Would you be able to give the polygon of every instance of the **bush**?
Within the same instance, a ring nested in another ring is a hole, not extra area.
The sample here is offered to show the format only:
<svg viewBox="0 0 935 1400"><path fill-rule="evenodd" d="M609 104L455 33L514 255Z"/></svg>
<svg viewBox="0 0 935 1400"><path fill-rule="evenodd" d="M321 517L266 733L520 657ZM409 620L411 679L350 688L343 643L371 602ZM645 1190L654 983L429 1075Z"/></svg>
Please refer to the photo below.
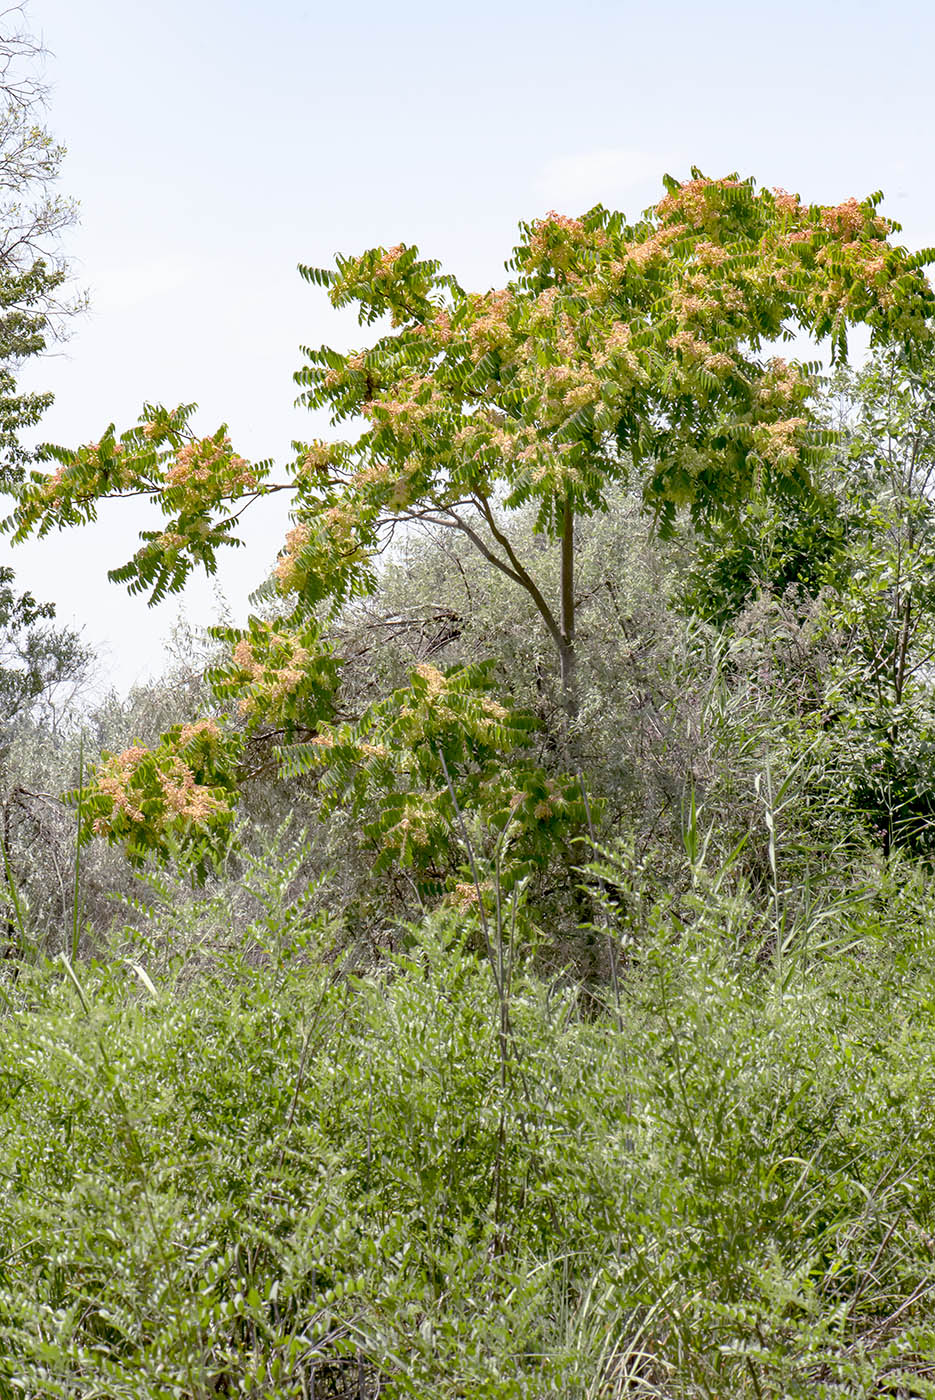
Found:
<svg viewBox="0 0 935 1400"><path fill-rule="evenodd" d="M336 955L333 927L309 906L277 940L281 915L255 919L247 941L193 968L184 948L154 964L155 923L106 964L37 966L8 987L0 1034L5 1106L0 1395L190 1397L223 1394L456 1397L849 1396L931 1394L935 1147L932 1125L935 1004L929 890L910 867L886 877L877 889L784 926L781 946L743 899L725 900L697 867L690 924L680 931L657 899L638 938L631 924L622 998L603 1012L568 981L547 983L517 964L501 1001L462 915L439 915L404 932L405 947L378 974L363 972L364 948Z"/></svg>

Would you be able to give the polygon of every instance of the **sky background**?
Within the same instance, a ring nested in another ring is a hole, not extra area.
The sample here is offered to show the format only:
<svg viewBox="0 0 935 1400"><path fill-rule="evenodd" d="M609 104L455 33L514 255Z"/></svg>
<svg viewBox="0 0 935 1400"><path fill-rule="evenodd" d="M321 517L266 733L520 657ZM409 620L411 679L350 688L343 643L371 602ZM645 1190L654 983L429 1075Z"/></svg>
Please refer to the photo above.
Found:
<svg viewBox="0 0 935 1400"><path fill-rule="evenodd" d="M327 264L336 252L413 241L478 291L501 283L518 222L554 208L575 215L599 201L634 214L659 197L663 171L686 179L692 164L714 177L736 171L826 204L884 189L884 211L903 225L902 241L914 248L935 244L933 77L935 5L823 0L772 5L670 0L669 4L478 0L470 4L215 0L30 0L27 20L48 46L49 128L68 148L61 186L81 203L80 223L64 241L91 305L62 351L24 369L22 384L56 393L39 438L74 446L136 423L143 402L198 402L205 433L226 421L235 447L243 456L288 458L291 441L328 432L292 405L301 344L357 344L362 333L295 272L297 263ZM166 639L181 611L195 626L216 620L223 600L236 620L245 616L248 595L267 575L288 522L279 496L254 510L245 550L232 552L216 583L200 581L154 610L107 581L107 569L128 559L147 512L117 502L102 510L99 525L18 547L11 558L21 584L58 604L60 620L80 628L101 655L101 677L121 689L163 671Z"/></svg>

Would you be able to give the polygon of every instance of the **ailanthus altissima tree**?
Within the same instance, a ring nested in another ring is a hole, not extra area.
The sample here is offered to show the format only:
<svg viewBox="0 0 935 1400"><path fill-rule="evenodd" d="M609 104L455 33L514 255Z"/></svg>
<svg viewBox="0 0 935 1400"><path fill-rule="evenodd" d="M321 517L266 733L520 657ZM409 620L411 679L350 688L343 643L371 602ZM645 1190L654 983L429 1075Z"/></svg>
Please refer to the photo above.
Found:
<svg viewBox="0 0 935 1400"><path fill-rule="evenodd" d="M201 439L191 427L192 408L146 408L139 426L74 451L48 448L54 474L35 474L22 490L12 524L18 540L93 518L100 498L148 492L165 521L112 576L155 600L182 586L193 567L215 568L218 549L235 541L236 521L250 499L279 489L293 492L293 525L272 574L285 614L275 625L253 619L245 630L228 634L232 659L215 674L216 690L245 731L275 730L293 771L340 753L345 773L356 764L398 794L414 778L411 766L392 777L381 765L383 711L375 707L337 738L332 723L340 662L330 651L322 616L374 588L376 556L396 527L417 520L458 532L532 600L554 647L566 713L575 717L575 520L607 509L611 491L623 480L635 481L664 531L684 508L700 523L725 521L752 495L806 495L824 437L811 412L812 369L774 356L775 343L805 332L843 361L851 325L868 325L873 343L902 345L911 356L928 335L934 297L922 271L931 253L911 254L890 240L897 227L878 213L879 196L822 206L733 177L710 181L697 172L683 185L669 178L662 200L635 224L599 206L579 219L553 213L522 228L505 287L475 294L405 244L337 258L334 269L300 269L338 307L353 305L376 334L360 349L310 348L298 377L302 401L352 431L345 439L300 445L284 480L273 480L270 463L248 464L234 452L224 429ZM518 720L492 711L484 677L452 679L425 667L401 709L440 708L510 749ZM555 597L510 539L509 513L523 508L557 552L559 583ZM436 813L450 821L456 796L450 769L480 764L478 754L447 754L440 738L433 733L441 771L421 775ZM530 795L520 782L501 811L556 811L562 800ZM197 814L180 808L170 820L193 823ZM100 810L97 829L109 832L107 812ZM153 801L158 808L158 765L153 770Z"/></svg>

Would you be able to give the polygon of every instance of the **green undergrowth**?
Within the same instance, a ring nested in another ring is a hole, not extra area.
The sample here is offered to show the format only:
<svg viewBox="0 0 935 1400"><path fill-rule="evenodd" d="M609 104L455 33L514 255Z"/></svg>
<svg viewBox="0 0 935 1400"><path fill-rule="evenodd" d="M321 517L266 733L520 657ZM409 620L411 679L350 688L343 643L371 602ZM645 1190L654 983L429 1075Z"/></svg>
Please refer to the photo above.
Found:
<svg viewBox="0 0 935 1400"><path fill-rule="evenodd" d="M744 946L744 912L700 896L696 920L677 932L657 912L621 954L618 1003L518 968L501 1000L473 932L448 914L407 931L406 951L366 975L330 951L324 918L304 929L301 954L253 960L228 956L183 979L143 958L27 966L6 981L0 1032L0 1396L204 1400L208 1397L568 1397L728 1397L935 1396L935 928L924 878L910 876L822 921L822 950Z"/></svg>

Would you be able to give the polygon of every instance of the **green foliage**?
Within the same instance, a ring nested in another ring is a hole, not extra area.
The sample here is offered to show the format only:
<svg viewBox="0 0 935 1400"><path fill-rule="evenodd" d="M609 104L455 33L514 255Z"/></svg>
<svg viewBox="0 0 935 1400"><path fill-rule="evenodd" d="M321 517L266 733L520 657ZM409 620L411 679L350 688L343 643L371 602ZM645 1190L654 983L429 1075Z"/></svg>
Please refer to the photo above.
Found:
<svg viewBox="0 0 935 1400"><path fill-rule="evenodd" d="M320 772L325 818L342 802L349 801L353 812L368 815L363 831L378 851L374 869L377 874L397 862L411 874L421 899L429 899L446 891L465 902L473 902L481 893L460 874L468 856L462 817L467 812L479 843L492 839L498 853L500 880L507 891L564 849L567 855L585 827L585 810L578 780L549 775L533 758L529 746L536 724L531 714L506 708L491 697L491 663L450 667L446 672L422 662L411 675L410 684L369 707L354 725L322 725L309 744L292 746L283 756L286 774Z"/></svg>
<svg viewBox="0 0 935 1400"><path fill-rule="evenodd" d="M237 735L223 733L213 720L203 720L169 729L153 749L136 744L115 755L104 752L88 783L67 796L79 809L79 838L85 842L95 835L105 835L123 844L130 864L142 864L150 854L165 859L177 855L191 865L194 872L204 876L213 852L224 848L231 832L233 817L231 802L237 788L237 763L242 745Z"/></svg>
<svg viewBox="0 0 935 1400"><path fill-rule="evenodd" d="M812 496L798 501L761 500L740 511L728 530L707 532L697 539L685 593L680 601L684 609L722 628L734 622L758 593L817 598L822 589L841 579L847 569L847 518L834 494L816 491Z"/></svg>
<svg viewBox="0 0 935 1400"><path fill-rule="evenodd" d="M628 942L627 994L612 1017L518 966L508 989L506 1024L488 967L466 949L465 915L437 917L407 931L408 949L379 976L358 976L334 957L329 922L311 910L294 920L284 891L294 865L279 851L250 877L264 907L240 954L235 947L183 983L173 972L185 949L157 964L158 914L109 963L24 969L0 1018L0 1081L4 1086L0 1394L212 1395L259 1391L275 1400L315 1395L605 1400L626 1395L869 1398L888 1387L925 1396L931 1347L934 1003L928 884L908 868L882 877L873 890L800 918L782 960L746 956L763 927L755 907L717 894L717 871L698 870L690 918L677 933L659 890L639 940ZM181 930L177 898L162 917Z"/></svg>
<svg viewBox="0 0 935 1400"><path fill-rule="evenodd" d="M230 660L210 668L206 676L215 696L221 703L234 705L249 733L263 728L276 730L276 736L284 740L313 731L321 719L329 719L334 712L338 682L338 663L320 625L314 621L301 618L291 626L289 618L269 622L251 616L246 629L212 628L210 636L230 651Z"/></svg>
<svg viewBox="0 0 935 1400"><path fill-rule="evenodd" d="M57 235L74 220L74 205L52 193L64 152L40 124L44 93L35 73L39 46L18 24L22 17L17 6L4 13L0 26L0 330L0 491L7 493L21 483L30 454L19 441L22 433L34 427L51 401L51 394L21 391L17 379L24 362L44 352L50 337L61 332L67 312L77 307L61 296L67 270L57 248ZM26 593L16 596L12 569L0 565L0 717L4 730L0 747L8 747L11 727L41 697L51 698L62 682L78 683L87 669L88 655L74 632L48 625L55 610Z"/></svg>
<svg viewBox="0 0 935 1400"><path fill-rule="evenodd" d="M77 684L86 673L90 659L88 650L74 631L48 625L55 612L52 605L38 603L30 593L17 594L13 587L14 574L11 568L0 567L0 721L7 727L27 714L31 706L42 697L51 700L57 688L68 683Z"/></svg>
<svg viewBox="0 0 935 1400"><path fill-rule="evenodd" d="M182 588L193 568L200 565L210 574L216 570L218 548L240 544L233 534L239 512L224 511L215 519L218 506L262 493L262 482L269 469L267 462L250 466L232 450L224 425L211 437L198 438L188 424L194 405L180 406L172 412L146 404L140 425L118 436L112 423L97 442L74 450L45 446L40 459L59 463L53 474L33 470L20 489L12 538L19 541L34 531L41 537L53 529L95 521L100 497L147 495L168 519L165 528L142 533L143 544L131 561L111 571L111 578L127 583L131 592L148 591L152 603Z"/></svg>
<svg viewBox="0 0 935 1400"><path fill-rule="evenodd" d="M86 776L83 733L54 732L54 755L30 699L62 673L41 607L0 578L0 706L20 718L2 816L8 912L0 994L0 1400L39 1396L411 1400L838 1399L934 1395L935 1013L930 864L895 852L930 852L934 823L931 289L872 198L828 207L695 172L634 224L603 209L524 224L506 288L471 294L413 247L376 248L302 274L376 333L364 349L307 351L302 397L356 437L300 445L283 482L237 456L224 430L198 435L190 408L146 408L139 426L75 450L45 449L56 470L19 483L14 537L92 521L102 497L146 495L165 518L113 577L159 601L234 543L239 514L258 495L293 492L293 528L247 625L213 628L205 683L224 714L204 720L205 688L88 715L104 756ZM805 331L842 361L853 324L867 325L878 352L862 373L822 387L813 367L767 358L767 346ZM20 307L0 319L0 356L35 353L42 336L30 309L53 287L40 265L15 268ZM36 874L40 801L56 811L59 856ZM46 794L51 768L71 775L76 823ZM123 896L123 928L102 912L103 890ZM128 865L106 864L98 837L123 847Z"/></svg>
<svg viewBox="0 0 935 1400"><path fill-rule="evenodd" d="M783 561L769 565L781 580L797 576L825 527L812 485L829 437L813 409L814 368L763 356L763 346L799 331L830 340L833 359L844 359L849 325L866 324L874 344L898 345L914 365L928 345L932 293L921 271L926 258L889 243L897 227L876 212L880 197L807 208L797 197L732 177L709 181L696 170L634 224L598 206L578 220L553 213L522 227L507 287L473 294L412 247L375 248L304 276L327 291L334 306L356 305L361 325L392 324L358 351L310 350L298 376L303 403L328 412L334 425L364 420L362 431L346 442L300 444L285 482L270 482L268 462L252 467L235 453L223 428L207 438L194 434L190 405L172 411L146 406L139 427L76 450L46 449L59 470L24 483L11 523L16 539L93 519L100 497L147 494L168 520L113 577L156 601L182 586L196 565L211 572L246 503L275 489L294 492L293 524L270 586L290 602L289 635L252 619L246 633L233 634L234 662L216 669L215 682L252 728L313 736L333 705L337 671L321 623L378 588L376 559L400 526L427 525L468 541L489 566L526 594L559 662L562 714L550 737L553 748L571 756L580 712L576 523L606 512L629 479L667 535L683 507L703 527L723 530L759 499L803 501L804 538L775 542ZM550 579L535 550L518 553L507 522L517 511L529 515L535 535L556 545L559 565ZM547 779L521 771L504 786L560 813L572 801L564 778L550 796ZM379 840L408 827L422 794L400 794L398 776L389 783ZM425 844L427 870L436 864L433 843L446 842L437 818L446 793L437 785L413 830L435 832ZM736 596L759 562L741 558L713 588ZM366 710L367 743L377 749L394 741L372 733L377 719L393 727L394 702ZM503 805L477 795L481 822L502 820ZM417 863L408 835L397 847L405 864Z"/></svg>

